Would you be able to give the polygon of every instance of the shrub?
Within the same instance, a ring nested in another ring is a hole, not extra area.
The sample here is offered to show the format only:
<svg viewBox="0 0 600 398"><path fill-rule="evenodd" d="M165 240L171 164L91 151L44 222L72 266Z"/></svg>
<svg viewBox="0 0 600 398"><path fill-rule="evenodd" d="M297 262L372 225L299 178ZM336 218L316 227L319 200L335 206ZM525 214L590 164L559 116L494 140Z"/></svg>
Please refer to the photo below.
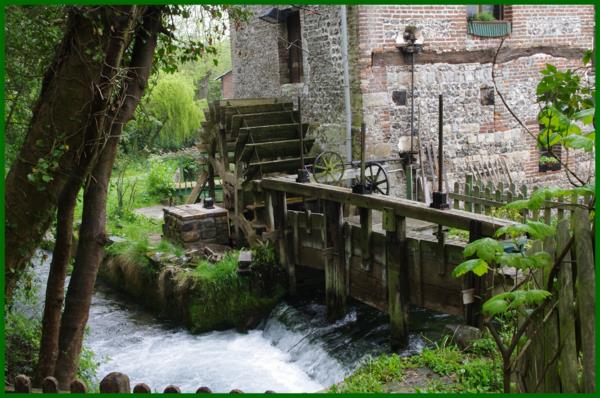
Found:
<svg viewBox="0 0 600 398"><path fill-rule="evenodd" d="M173 178L177 168L170 162L166 162L154 159L149 160L149 171L146 183L146 190L149 195L160 200L170 197L174 194L173 184L174 182Z"/></svg>

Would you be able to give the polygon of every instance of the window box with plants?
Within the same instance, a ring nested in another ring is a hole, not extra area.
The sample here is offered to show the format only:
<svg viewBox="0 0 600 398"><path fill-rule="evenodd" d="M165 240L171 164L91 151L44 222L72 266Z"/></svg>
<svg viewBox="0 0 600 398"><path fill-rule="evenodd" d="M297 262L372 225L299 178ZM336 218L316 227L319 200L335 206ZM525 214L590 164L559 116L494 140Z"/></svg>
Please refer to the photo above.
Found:
<svg viewBox="0 0 600 398"><path fill-rule="evenodd" d="M478 13L468 20L467 29L469 34L481 37L501 37L509 35L511 32L511 26L510 22L496 19L492 13L488 12L481 12L483 13Z"/></svg>

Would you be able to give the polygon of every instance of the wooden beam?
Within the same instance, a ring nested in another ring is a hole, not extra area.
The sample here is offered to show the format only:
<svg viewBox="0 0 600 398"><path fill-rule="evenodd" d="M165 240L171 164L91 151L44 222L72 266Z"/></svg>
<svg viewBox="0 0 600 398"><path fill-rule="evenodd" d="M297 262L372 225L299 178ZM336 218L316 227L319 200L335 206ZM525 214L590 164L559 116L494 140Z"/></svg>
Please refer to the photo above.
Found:
<svg viewBox="0 0 600 398"><path fill-rule="evenodd" d="M485 64L492 63L496 51L496 47L487 49L468 51L469 50L457 51L450 51L441 53L426 50L418 54L414 59L416 64L433 64L437 63L454 64L474 63ZM516 59L524 57L529 57L538 54L544 54L556 57L575 59L581 59L586 49L561 46L535 46L537 47L517 48L504 47L498 55L496 62L498 64L509 62ZM410 66L411 60L398 50L392 50L381 52L372 52L372 67L398 66Z"/></svg>
<svg viewBox="0 0 600 398"><path fill-rule="evenodd" d="M364 195L351 193L351 189L316 183L305 184L297 183L289 177L265 177L258 183L264 189L284 191L290 194L333 201L345 204L351 204L356 206L380 211L386 208L391 208L396 215L425 221L446 226L468 230L473 220L481 225L481 236L492 236L496 230L504 226L514 224L513 222L480 214L476 214L454 209L444 210L434 209L423 203L378 194Z"/></svg>
<svg viewBox="0 0 600 398"><path fill-rule="evenodd" d="M365 270L369 270L371 265L371 246L372 224L372 210L368 208L363 208L359 208L359 213L361 228L361 241L362 265Z"/></svg>
<svg viewBox="0 0 600 398"><path fill-rule="evenodd" d="M388 299L388 312L390 320L391 336L391 345L393 350L404 348L408 345L408 339L409 291L408 248L406 236L406 217L395 216L392 209L384 209L383 216L384 220L383 224L386 231L386 268Z"/></svg>
<svg viewBox="0 0 600 398"><path fill-rule="evenodd" d="M346 303L347 299L346 282L347 278L345 260L345 240L343 234L343 222L342 209L340 203L328 201L324 203L325 210L326 226L326 249L328 253L325 265L325 274L327 317L330 322L335 321L344 317L346 313Z"/></svg>

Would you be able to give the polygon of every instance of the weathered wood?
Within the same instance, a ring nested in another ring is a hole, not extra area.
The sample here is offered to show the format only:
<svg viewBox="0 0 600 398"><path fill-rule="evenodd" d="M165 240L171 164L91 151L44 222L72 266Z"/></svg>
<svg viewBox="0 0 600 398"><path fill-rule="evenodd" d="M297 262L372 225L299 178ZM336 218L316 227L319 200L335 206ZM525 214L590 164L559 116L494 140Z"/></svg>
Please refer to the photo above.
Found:
<svg viewBox="0 0 600 398"><path fill-rule="evenodd" d="M282 157L300 157L300 139L293 139L291 140L283 140L258 143L249 143L245 145L237 161L246 162L252 159L255 161L269 159L274 159ZM303 139L305 151L305 153L308 153L315 141L315 139Z"/></svg>
<svg viewBox="0 0 600 398"><path fill-rule="evenodd" d="M560 381L562 388L562 392L571 393L577 392L577 370L578 366L575 325L574 287L573 280L573 273L570 254L567 254L560 266L558 274L558 301L559 335L561 348L558 364L560 371ZM569 239L569 222L566 220L561 220L557 227L557 238L556 253L561 253L564 249Z"/></svg>
<svg viewBox="0 0 600 398"><path fill-rule="evenodd" d="M470 272L465 275L464 280L463 291L467 291L472 289L473 298L471 302L465 305L465 320L468 325L473 326L479 326L481 306L481 300L476 297L480 295L481 291L479 282L480 278L475 276ZM481 238L482 236L481 229L482 225L474 220L469 227L469 242L472 242Z"/></svg>
<svg viewBox="0 0 600 398"><path fill-rule="evenodd" d="M15 379L15 392L20 393L31 393L32 388L32 384L30 379L28 376L24 375L17 375Z"/></svg>
<svg viewBox="0 0 600 398"><path fill-rule="evenodd" d="M464 205L464 210L469 212L473 212L473 207L472 202L468 200L472 196L473 182L473 176L471 175L467 175L466 178L465 187L464 192L467 199L465 200Z"/></svg>
<svg viewBox="0 0 600 398"><path fill-rule="evenodd" d="M59 393L59 385L58 381L55 377L49 376L42 381L42 392L45 393Z"/></svg>
<svg viewBox="0 0 600 398"><path fill-rule="evenodd" d="M245 176L251 176L259 171L263 173L288 172L289 173L300 168L301 162L300 157L296 158L289 158L255 162L249 163L245 171ZM305 165L309 165L313 163L316 157L312 156L310 157L304 157Z"/></svg>
<svg viewBox="0 0 600 398"><path fill-rule="evenodd" d="M289 123L291 124L264 126L248 127L240 128L235 147L235 156L239 157L243 150L244 146L250 143L259 143L277 141L299 139L298 129L297 124L293 123ZM303 132L305 136L309 128L309 124L303 124Z"/></svg>
<svg viewBox="0 0 600 398"><path fill-rule="evenodd" d="M130 384L129 377L123 373L117 372L111 372L104 377L101 381L99 387L101 393L130 393Z"/></svg>
<svg viewBox="0 0 600 398"><path fill-rule="evenodd" d="M431 50L426 50L422 52L415 58L414 63L419 64L450 63L450 64L479 63L484 64L493 62L497 48L490 48L481 50L467 50L443 52L442 53ZM574 48L562 46L535 46L524 48L504 48L497 54L495 62L498 64L509 62L516 59L524 57L529 57L536 54L545 54L557 57L563 57L573 59L579 59L584 55L585 48ZM383 52L374 52L372 58L372 67L398 66L410 65L411 60L400 52L396 51L387 51Z"/></svg>
<svg viewBox="0 0 600 398"><path fill-rule="evenodd" d="M164 389L164 393L181 393L181 391L179 387L174 385L169 385Z"/></svg>
<svg viewBox="0 0 600 398"><path fill-rule="evenodd" d="M252 127L264 125L284 124L293 123L296 119L297 121L298 111L285 110L281 111L246 114L236 114L231 116L231 133L235 138L239 132L239 128L244 127Z"/></svg>
<svg viewBox="0 0 600 398"><path fill-rule="evenodd" d="M70 387L70 392L73 393L85 393L87 392L87 388L86 384L82 381L78 379L76 379L71 382Z"/></svg>
<svg viewBox="0 0 600 398"><path fill-rule="evenodd" d="M391 338L392 349L394 350L406 347L408 343L409 285L408 281L409 277L408 270L408 252L406 236L406 221L405 217L396 217L391 209L387 209L388 217L395 217L395 223L388 222L386 226L386 266L388 301L388 313L390 318Z"/></svg>
<svg viewBox="0 0 600 398"><path fill-rule="evenodd" d="M300 247L299 237L298 218L296 212L286 211L287 215L286 222L286 231L288 234L286 240L288 243L287 249L289 254L288 258L287 267L289 290L289 294L293 297L297 295L297 289L296 266L298 262L300 253L299 252L299 245Z"/></svg>
<svg viewBox="0 0 600 398"><path fill-rule="evenodd" d="M208 171L201 171L192 190L192 191L186 200L186 204L192 204L197 202L198 198L205 186L208 179Z"/></svg>
<svg viewBox="0 0 600 398"><path fill-rule="evenodd" d="M147 384L143 383L139 383L135 385L133 389L133 393L150 393L152 392L150 387Z"/></svg>
<svg viewBox="0 0 600 398"><path fill-rule="evenodd" d="M545 314L543 326L544 368L545 372L544 377L543 392L561 392L560 387L557 356L557 349L560 345L558 325L558 315L553 301L548 300L545 304L547 308L544 312ZM555 258L556 244L554 236L549 236L544 241L544 251L550 254L551 258ZM547 266L549 267L543 269L544 279L544 289L548 284L551 271L552 265Z"/></svg>
<svg viewBox="0 0 600 398"><path fill-rule="evenodd" d="M326 300L327 310L327 317L330 322L343 318L346 312L347 290L346 276L345 253L344 246L345 240L342 234L343 227L342 209L340 203L327 201L324 203L326 223L326 248L328 251L325 267Z"/></svg>
<svg viewBox="0 0 600 398"><path fill-rule="evenodd" d="M371 259L371 246L372 224L372 210L367 208L359 208L359 212L361 228L361 241L360 245L362 253L362 264L367 271L370 267Z"/></svg>
<svg viewBox="0 0 600 398"><path fill-rule="evenodd" d="M262 179L259 184L264 189L284 191L291 194L351 204L356 206L373 210L381 210L386 207L393 209L396 215L408 217L461 229L468 229L472 220L481 224L481 232L483 236L491 236L500 227L512 224L512 222L483 215L479 215L459 210L441 210L430 208L426 204L377 194L367 195L353 194L350 189L317 183L301 184L285 177L268 177Z"/></svg>
<svg viewBox="0 0 600 398"><path fill-rule="evenodd" d="M581 326L581 342L583 373L583 392L590 393L595 392L595 309L596 305L595 300L595 278L594 251L590 226L589 211L580 208L576 208L573 215L574 227L575 247L577 270L577 305L579 312L579 317Z"/></svg>

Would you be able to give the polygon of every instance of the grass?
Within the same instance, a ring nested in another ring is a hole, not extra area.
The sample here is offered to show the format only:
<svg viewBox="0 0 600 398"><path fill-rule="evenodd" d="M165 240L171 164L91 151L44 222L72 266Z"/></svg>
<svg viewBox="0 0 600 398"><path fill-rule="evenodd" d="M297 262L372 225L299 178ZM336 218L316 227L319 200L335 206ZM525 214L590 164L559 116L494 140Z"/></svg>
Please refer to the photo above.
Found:
<svg viewBox="0 0 600 398"><path fill-rule="evenodd" d="M405 378L408 369L426 368L434 372L438 377L428 377L423 379L420 387L412 387L416 392L437 393L455 393L464 392L469 393L502 392L502 382L501 361L496 352L494 343L489 336L485 336L466 351L462 351L455 345L450 343L445 339L431 347L425 349L418 355L407 357L401 357L396 354L380 356L369 360L340 384L331 387L329 392L342 393L372 392L374 393L391 391L399 385L411 388Z"/></svg>

